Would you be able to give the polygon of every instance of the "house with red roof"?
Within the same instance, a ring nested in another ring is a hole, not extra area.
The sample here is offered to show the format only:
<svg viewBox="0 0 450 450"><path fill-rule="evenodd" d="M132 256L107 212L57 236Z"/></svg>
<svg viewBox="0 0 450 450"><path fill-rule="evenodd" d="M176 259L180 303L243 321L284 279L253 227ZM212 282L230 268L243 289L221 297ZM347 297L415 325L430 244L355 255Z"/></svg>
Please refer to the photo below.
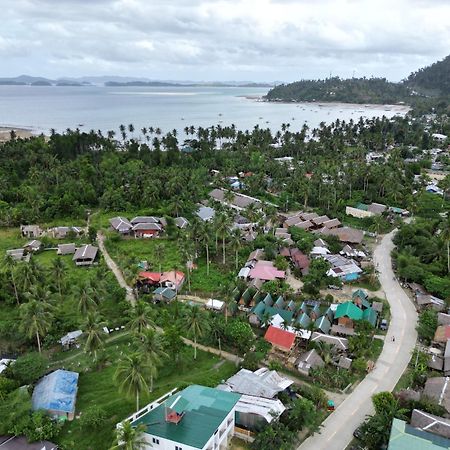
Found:
<svg viewBox="0 0 450 450"><path fill-rule="evenodd" d="M292 332L277 328L271 325L267 330L264 339L268 342L272 344L272 346L280 350L287 352L291 351L295 344L296 334Z"/></svg>

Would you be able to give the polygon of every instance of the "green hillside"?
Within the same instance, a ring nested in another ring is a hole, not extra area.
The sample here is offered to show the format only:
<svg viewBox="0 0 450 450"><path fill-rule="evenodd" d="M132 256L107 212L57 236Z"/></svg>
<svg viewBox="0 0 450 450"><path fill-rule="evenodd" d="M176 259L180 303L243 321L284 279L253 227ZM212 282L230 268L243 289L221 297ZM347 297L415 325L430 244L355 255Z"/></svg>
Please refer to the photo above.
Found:
<svg viewBox="0 0 450 450"><path fill-rule="evenodd" d="M338 77L334 77L323 80L303 80L287 84L280 85L275 87L269 91L266 97L269 101L291 101L295 102L304 101L329 101L355 103L396 103L407 100L411 95L409 88L402 84L389 82L384 78L362 78L342 79Z"/></svg>
<svg viewBox="0 0 450 450"><path fill-rule="evenodd" d="M436 94L445 95L450 95L450 55L440 61L435 63L427 67L419 69L419 70L410 74L405 83L414 89L421 91L431 91Z"/></svg>

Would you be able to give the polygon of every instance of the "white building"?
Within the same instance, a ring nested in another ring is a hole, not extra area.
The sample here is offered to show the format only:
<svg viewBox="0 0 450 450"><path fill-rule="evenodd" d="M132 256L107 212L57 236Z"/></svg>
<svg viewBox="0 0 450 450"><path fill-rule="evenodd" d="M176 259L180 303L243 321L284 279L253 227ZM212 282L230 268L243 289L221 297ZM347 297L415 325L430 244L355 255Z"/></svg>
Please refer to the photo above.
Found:
<svg viewBox="0 0 450 450"><path fill-rule="evenodd" d="M145 424L144 440L149 444L145 449L158 450L226 450L234 434L236 406L242 395L231 392L226 392L198 385L192 385L177 394L174 390L152 403L148 405L127 419L132 425Z"/></svg>

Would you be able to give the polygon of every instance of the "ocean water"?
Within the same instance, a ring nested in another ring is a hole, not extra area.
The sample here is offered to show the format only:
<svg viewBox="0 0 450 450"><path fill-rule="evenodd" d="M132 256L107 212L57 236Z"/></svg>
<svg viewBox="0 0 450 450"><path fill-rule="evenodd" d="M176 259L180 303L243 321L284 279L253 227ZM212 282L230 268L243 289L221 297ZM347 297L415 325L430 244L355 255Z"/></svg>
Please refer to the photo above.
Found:
<svg viewBox="0 0 450 450"><path fill-rule="evenodd" d="M8 126L28 128L38 132L48 133L51 128L62 131L68 128L88 130L118 131L120 125L133 124L136 130L152 126L165 132L175 129L179 131L190 125L206 127L219 124L223 126L234 124L240 130L250 129L257 125L274 130L280 129L282 123L290 123L292 131L300 130L304 122L312 129L322 121L328 123L338 118L347 121L352 118L356 121L359 117L392 116L405 113L405 108L400 106L333 104L307 103L303 104L287 104L262 102L255 99L267 93L268 88L216 87L105 87L95 86L73 87L15 86L0 86L0 126Z"/></svg>

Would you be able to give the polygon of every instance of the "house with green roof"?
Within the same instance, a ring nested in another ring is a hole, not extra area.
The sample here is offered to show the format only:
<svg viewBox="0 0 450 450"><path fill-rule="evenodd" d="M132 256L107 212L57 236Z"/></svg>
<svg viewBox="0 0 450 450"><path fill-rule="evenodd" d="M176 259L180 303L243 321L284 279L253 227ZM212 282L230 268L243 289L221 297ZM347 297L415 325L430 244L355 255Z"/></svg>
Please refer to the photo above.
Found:
<svg viewBox="0 0 450 450"><path fill-rule="evenodd" d="M139 411L128 419L134 427L141 424L145 427L144 436L147 443L146 449L179 450L210 450L222 448L226 448L230 442L234 432L236 407L241 395L233 392L227 392L207 387L196 385L192 385L178 393L170 393Z"/></svg>
<svg viewBox="0 0 450 450"><path fill-rule="evenodd" d="M251 311L249 317L249 322L253 325L260 326L267 320L279 314L285 322L290 324L292 321L295 314L291 311L277 308L271 306L267 306L264 301L260 301Z"/></svg>
<svg viewBox="0 0 450 450"><path fill-rule="evenodd" d="M354 292L353 291L352 298L353 302L358 306L364 308L362 309L368 308L371 306L370 302L368 300L368 294L364 291L361 289L359 289Z"/></svg>
<svg viewBox="0 0 450 450"><path fill-rule="evenodd" d="M320 330L321 332L325 334L329 334L331 327L331 323L327 317L326 315L316 319L314 323L314 327L316 330Z"/></svg>
<svg viewBox="0 0 450 450"><path fill-rule="evenodd" d="M277 300L276 301L273 306L277 308L284 309L285 305L285 302L282 296L279 296Z"/></svg>
<svg viewBox="0 0 450 450"><path fill-rule="evenodd" d="M297 318L296 323L300 328L306 329L311 323L312 322L310 317L309 317L307 313L303 313Z"/></svg>
<svg viewBox="0 0 450 450"><path fill-rule="evenodd" d="M338 305L334 315L334 319L337 320L338 324L348 328L353 328L353 321L366 320L371 323L372 327L376 325L377 317L377 312L370 307L364 310L364 311L352 302L346 302Z"/></svg>
<svg viewBox="0 0 450 450"><path fill-rule="evenodd" d="M378 314L373 308L369 307L363 311L363 320L365 320L369 322L373 327L376 327L377 320L378 316Z"/></svg>
<svg viewBox="0 0 450 450"><path fill-rule="evenodd" d="M404 421L394 418L393 420L388 447L388 450L437 450L450 449L450 440L435 434L417 429L411 426Z"/></svg>

